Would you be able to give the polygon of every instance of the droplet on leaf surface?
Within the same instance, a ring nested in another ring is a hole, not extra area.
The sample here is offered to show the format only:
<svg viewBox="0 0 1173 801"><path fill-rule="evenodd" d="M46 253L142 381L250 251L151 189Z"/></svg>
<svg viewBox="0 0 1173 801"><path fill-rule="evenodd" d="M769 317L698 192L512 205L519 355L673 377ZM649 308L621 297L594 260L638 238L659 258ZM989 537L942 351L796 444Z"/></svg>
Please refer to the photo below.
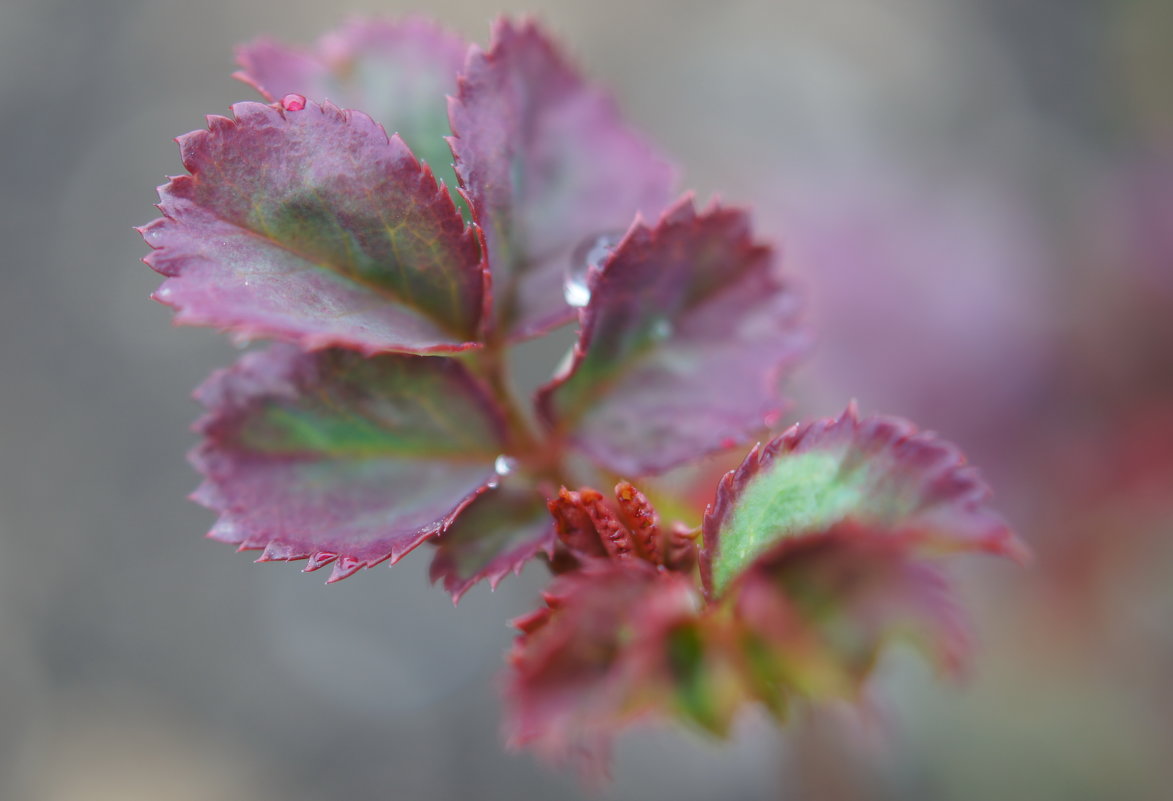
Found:
<svg viewBox="0 0 1173 801"><path fill-rule="evenodd" d="M621 236L610 233L588 239L573 251L565 278L564 289L564 297L568 305L577 308L585 307L589 303L591 295L590 282L591 273L599 271L614 250Z"/></svg>

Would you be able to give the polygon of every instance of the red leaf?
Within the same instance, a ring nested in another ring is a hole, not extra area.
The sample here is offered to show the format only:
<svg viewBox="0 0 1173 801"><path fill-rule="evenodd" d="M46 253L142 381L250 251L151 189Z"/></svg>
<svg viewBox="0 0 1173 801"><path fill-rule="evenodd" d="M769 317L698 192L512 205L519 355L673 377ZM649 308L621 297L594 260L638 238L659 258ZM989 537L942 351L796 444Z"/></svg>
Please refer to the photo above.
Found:
<svg viewBox="0 0 1173 801"><path fill-rule="evenodd" d="M518 574L528 561L541 553L552 555L555 541L554 529L543 498L532 488L507 484L478 496L436 542L438 547L430 568L431 581L443 580L444 589L451 594L455 604L476 583L486 579L494 590L499 582L510 573Z"/></svg>
<svg viewBox="0 0 1173 801"><path fill-rule="evenodd" d="M195 427L204 439L191 458L206 480L192 497L221 515L209 536L248 549L265 549L260 561L312 559L307 571L334 563L332 581L387 559L394 561L449 526L458 513L496 481L494 458L503 449L503 421L495 405L457 361L390 354L366 359L350 352L333 350L306 354L289 345L279 345L244 356L234 367L213 374L196 393L209 412Z"/></svg>
<svg viewBox="0 0 1173 801"><path fill-rule="evenodd" d="M658 572L646 563L630 559L623 562L597 562L582 570L556 578L549 592L548 608L514 622L521 632L509 656L510 670L506 692L506 728L512 747L529 746L555 762L575 761L589 779L606 773L612 733L644 713L663 708L674 690L668 640L679 626L696 622L700 599L690 581L682 575Z"/></svg>
<svg viewBox="0 0 1173 801"><path fill-rule="evenodd" d="M780 373L800 355L806 338L797 324L798 299L777 273L771 250L752 241L747 216L743 211L714 207L697 216L689 199L683 200L653 227L637 223L591 280L591 301L582 314L582 329L569 368L539 391L538 404L546 420L600 465L625 476L656 473L742 441L782 406L777 390Z"/></svg>
<svg viewBox="0 0 1173 801"><path fill-rule="evenodd" d="M495 325L507 336L530 337L570 320L574 313L564 299L564 286L573 256L582 244L625 230L637 212L657 215L669 200L675 171L646 143L623 125L611 99L585 83L532 22L516 25L504 19L495 25L489 51L472 50L450 109L456 169L487 243L492 274Z"/></svg>
<svg viewBox="0 0 1173 801"><path fill-rule="evenodd" d="M449 134L446 97L456 92L457 76L465 61L469 45L462 38L423 18L410 18L396 22L374 19L356 19L321 37L312 49L293 48L264 37L238 48L237 59L242 69L234 76L254 87L272 103L293 92L319 102L328 100L340 107L362 110L387 129L398 133L418 157L454 192L456 188L451 152L444 138Z"/></svg>

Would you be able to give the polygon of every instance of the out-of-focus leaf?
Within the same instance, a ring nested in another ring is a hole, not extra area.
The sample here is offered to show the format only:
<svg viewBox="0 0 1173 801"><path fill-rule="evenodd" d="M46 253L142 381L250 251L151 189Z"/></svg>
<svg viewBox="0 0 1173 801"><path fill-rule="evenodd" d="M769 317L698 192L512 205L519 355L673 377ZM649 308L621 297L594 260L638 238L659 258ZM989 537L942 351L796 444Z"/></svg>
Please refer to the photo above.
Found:
<svg viewBox="0 0 1173 801"><path fill-rule="evenodd" d="M923 558L916 558L906 544L848 524L828 532L783 541L753 563L731 591L738 621L744 628L744 657L754 690L771 709L785 710L790 695L819 699L854 696L871 673L883 647L892 639L907 639L925 649L941 669L956 675L963 668L969 645L967 624L943 575Z"/></svg>
<svg viewBox="0 0 1173 801"><path fill-rule="evenodd" d="M254 87L272 103L293 92L319 102L328 100L340 107L362 110L390 132L397 132L414 152L452 192L456 205L462 205L451 164L453 158L445 138L449 133L446 97L455 93L458 74L466 58L468 45L462 38L423 18L411 18L396 22L374 19L354 20L320 38L312 49L293 48L268 38L260 38L238 48L237 60L242 69L234 76Z"/></svg>
<svg viewBox="0 0 1173 801"><path fill-rule="evenodd" d="M509 658L511 669L506 690L506 727L512 746L529 746L555 762L574 760L587 774L606 772L611 734L635 718L652 710L667 711L675 707L674 696L683 692L701 717L708 701L700 697L704 681L695 671L702 653L675 641L697 624L701 598L690 580L681 574L658 572L645 562L596 562L556 578L546 596L548 606L514 623L521 631Z"/></svg>
<svg viewBox="0 0 1173 801"><path fill-rule="evenodd" d="M1024 560L1028 551L987 503L990 490L954 446L926 433L920 433L906 420L875 416L860 420L852 405L839 418L795 426L763 446L756 446L737 469L726 474L705 517L702 571L707 592L717 596L758 557L785 539L823 533L840 524L849 523L866 528L874 535L932 551L985 551Z"/></svg>
<svg viewBox="0 0 1173 801"><path fill-rule="evenodd" d="M667 711L707 733L719 737L727 737L738 714L746 702L752 698L741 664L732 645L727 619L715 614L706 614L693 619L680 618L664 632L661 645L655 649L637 649L636 656L646 661L643 673L661 676L662 696L661 702Z"/></svg>
<svg viewBox="0 0 1173 801"><path fill-rule="evenodd" d="M248 549L265 548L261 561L310 558L309 570L335 561L332 581L388 558L394 561L446 527L465 506L497 480L494 459L503 449L503 420L494 404L458 361L393 354L367 358L339 349L304 354L292 346L279 344L243 357L234 367L213 374L196 393L209 413L196 424L204 442L193 451L192 461L206 478L192 498L221 514L209 536Z"/></svg>
<svg viewBox="0 0 1173 801"><path fill-rule="evenodd" d="M653 474L743 440L779 410L781 402L777 390L781 371L801 354L804 338L797 323L798 299L777 273L771 249L752 242L747 215L743 211L714 207L698 216L688 198L677 205L654 227L637 223L590 282L592 299L584 312L580 337L568 369L539 391L538 402L546 420L598 463L622 475Z"/></svg>
<svg viewBox="0 0 1173 801"><path fill-rule="evenodd" d="M476 236L467 228L447 195L397 136L390 139L366 114L310 103L295 111L254 103L235 104L234 119L209 117L209 128L179 137L183 162L191 175L176 177L160 189L162 218L141 229L153 251L145 261L168 278L154 296L177 310L176 322L221 327L244 337L279 337L312 349L340 345L371 353L383 351L438 353L473 348L483 302L484 278Z"/></svg>
<svg viewBox="0 0 1173 801"><path fill-rule="evenodd" d="M473 48L450 108L456 169L487 242L493 282L494 325L504 336L530 337L571 319L574 312L565 299L567 277L576 280L582 248L599 238L623 233L637 212L658 215L670 199L675 170L641 138L623 125L610 97L584 83L534 23L515 24L503 19L495 25L489 51Z"/></svg>
<svg viewBox="0 0 1173 801"><path fill-rule="evenodd" d="M458 602L463 594L480 581L488 580L493 589L509 573L519 573L528 561L543 552L551 554L554 544L554 529L543 497L533 488L513 485L507 478L502 486L491 489L475 499L437 541L438 548L431 565L430 576L433 582L442 579L445 590Z"/></svg>

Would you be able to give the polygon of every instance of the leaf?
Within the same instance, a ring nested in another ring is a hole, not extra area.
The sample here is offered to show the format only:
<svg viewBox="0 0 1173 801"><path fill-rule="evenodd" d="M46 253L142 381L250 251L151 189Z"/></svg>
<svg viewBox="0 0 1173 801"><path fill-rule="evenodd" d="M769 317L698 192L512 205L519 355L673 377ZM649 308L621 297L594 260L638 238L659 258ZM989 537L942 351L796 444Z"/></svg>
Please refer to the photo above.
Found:
<svg viewBox="0 0 1173 801"><path fill-rule="evenodd" d="M752 243L746 213L714 206L698 216L688 198L673 207L655 227L636 224L591 281L591 301L583 313L580 335L569 367L539 391L538 406L547 422L598 463L623 476L654 474L738 442L778 413L781 403L777 390L779 375L803 351L804 337L797 322L798 299L777 273L771 249Z"/></svg>
<svg viewBox="0 0 1173 801"><path fill-rule="evenodd" d="M336 560L332 581L389 558L394 562L425 540L438 534L479 494L497 479L493 460L503 449L504 423L498 409L460 363L453 360L392 354L368 358L341 349L304 354L292 346L281 344L244 356L234 367L215 373L196 392L208 412L195 426L204 439L191 458L206 480L192 498L221 514L209 537L239 545L241 549L266 549L260 561L311 558L310 571Z"/></svg>
<svg viewBox="0 0 1173 801"><path fill-rule="evenodd" d="M771 709L785 709L792 694L817 699L854 696L871 673L885 644L895 639L907 639L927 650L941 668L955 675L961 672L969 650L968 626L948 583L934 566L914 557L907 544L857 526L843 524L827 532L783 540L748 569L733 589L737 621L746 628L747 659L757 692Z"/></svg>
<svg viewBox="0 0 1173 801"><path fill-rule="evenodd" d="M463 205L452 168L452 155L445 138L449 133L446 96L456 93L457 78L466 58L468 43L425 18L410 18L396 22L374 19L357 19L320 38L312 49L293 48L263 37L238 48L237 60L242 69L234 76L252 86L272 103L293 92L319 102L328 100L340 107L362 110L389 131L397 132L417 156L431 167L434 175L448 186L458 207Z"/></svg>
<svg viewBox="0 0 1173 801"><path fill-rule="evenodd" d="M443 354L479 346L474 342L483 302L483 273L475 234L465 226L446 192L439 191L427 167L419 164L398 136L388 139L382 129L364 114L311 103L294 112L252 102L233 105L235 120L210 116L208 129L179 137L183 162L191 175L177 177L160 189L162 217L141 230L154 250L144 261L168 278L154 296L177 310L176 322L224 327L241 337L278 337L312 349L341 345L370 353L389 351Z"/></svg>
<svg viewBox="0 0 1173 801"><path fill-rule="evenodd" d="M473 47L450 109L456 169L487 243L493 281L494 325L503 335L515 338L535 336L574 317L564 298L566 276L583 245L626 230L637 212L657 215L670 199L675 170L638 136L624 126L610 97L586 84L533 22L518 24L503 19L496 24L488 52Z"/></svg>
<svg viewBox="0 0 1173 801"><path fill-rule="evenodd" d="M990 492L975 470L967 466L958 448L899 419L875 416L860 420L853 404L838 418L793 427L763 446L757 445L738 468L726 474L719 485L715 502L705 511L702 574L708 594L718 596L758 557L785 539L820 534L848 522L868 529L875 536L889 538L931 551L984 551L1024 560L1028 551L987 503Z"/></svg>
<svg viewBox="0 0 1173 801"><path fill-rule="evenodd" d="M518 574L528 561L543 552L551 556L554 545L553 526L543 497L530 487L511 486L506 479L505 485L485 492L474 500L436 542L438 547L431 564L430 575L432 581L443 580L444 589L451 594L455 604L474 584L487 579L494 590L502 579L510 573Z"/></svg>
<svg viewBox="0 0 1173 801"><path fill-rule="evenodd" d="M661 647L654 650L647 648L638 649L636 653L649 662L642 672L660 676L661 685L667 692L662 702L667 709L704 732L722 738L728 737L738 713L751 697L743 669L729 645L728 620L711 612L693 619L681 618L665 631Z"/></svg>
<svg viewBox="0 0 1173 801"><path fill-rule="evenodd" d="M701 598L684 575L658 572L644 561L597 562L555 579L546 595L548 606L513 623L521 632L509 656L510 672L506 687L506 727L512 747L529 746L554 763L574 760L588 776L606 773L611 735L645 712L672 710L676 693L697 691L696 675L683 664L693 665L674 643L681 631L697 623ZM687 688L678 687L674 667L678 664Z"/></svg>

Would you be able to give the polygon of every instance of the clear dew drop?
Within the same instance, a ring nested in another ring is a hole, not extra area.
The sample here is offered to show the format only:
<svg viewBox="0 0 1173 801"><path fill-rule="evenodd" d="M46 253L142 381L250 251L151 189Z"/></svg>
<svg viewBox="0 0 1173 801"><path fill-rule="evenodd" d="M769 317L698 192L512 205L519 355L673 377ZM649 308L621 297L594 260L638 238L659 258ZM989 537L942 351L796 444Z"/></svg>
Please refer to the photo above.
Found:
<svg viewBox="0 0 1173 801"><path fill-rule="evenodd" d="M653 340L658 342L666 340L672 335L674 328L672 322L666 318L663 317L656 320L652 325L650 329L650 335Z"/></svg>
<svg viewBox="0 0 1173 801"><path fill-rule="evenodd" d="M608 233L587 240L573 251L564 282L564 298L567 304L576 308L584 307L589 303L591 296L590 282L591 274L598 271L614 250L620 239L620 235Z"/></svg>
<svg viewBox="0 0 1173 801"><path fill-rule="evenodd" d="M560 379L567 377L574 365L575 350L573 347L568 349L558 363L553 372L553 378Z"/></svg>
<svg viewBox="0 0 1173 801"><path fill-rule="evenodd" d="M511 474L517 467L517 460L503 454L496 457L494 465L494 469L497 475L501 477Z"/></svg>
<svg viewBox="0 0 1173 801"><path fill-rule="evenodd" d="M564 285L564 298L567 304L575 308L585 307L590 302L591 292L585 281L568 277Z"/></svg>

